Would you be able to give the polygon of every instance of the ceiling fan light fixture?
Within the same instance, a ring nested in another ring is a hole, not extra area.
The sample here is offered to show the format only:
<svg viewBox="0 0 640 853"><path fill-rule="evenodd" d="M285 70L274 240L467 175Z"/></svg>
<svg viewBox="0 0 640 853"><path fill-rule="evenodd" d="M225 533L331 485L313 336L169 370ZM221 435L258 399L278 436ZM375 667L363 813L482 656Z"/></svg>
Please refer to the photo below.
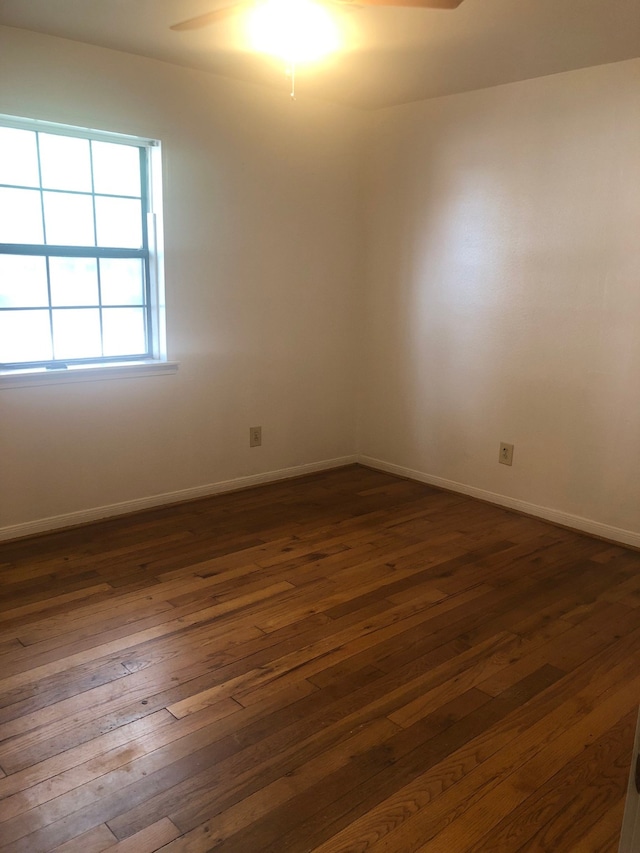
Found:
<svg viewBox="0 0 640 853"><path fill-rule="evenodd" d="M338 30L334 20L326 8L310 0L266 0L257 5L250 14L247 25L249 41L254 49L280 58L293 65L316 61L339 49L340 41Z"/></svg>

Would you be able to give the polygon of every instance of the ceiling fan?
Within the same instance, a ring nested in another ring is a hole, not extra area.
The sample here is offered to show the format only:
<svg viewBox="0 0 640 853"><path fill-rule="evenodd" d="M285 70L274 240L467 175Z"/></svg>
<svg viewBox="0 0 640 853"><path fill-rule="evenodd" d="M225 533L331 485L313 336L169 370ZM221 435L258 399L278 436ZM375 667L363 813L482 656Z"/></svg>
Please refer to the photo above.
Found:
<svg viewBox="0 0 640 853"><path fill-rule="evenodd" d="M332 4L346 6L377 6L423 8L428 9L456 9L464 0L323 0ZM247 7L254 4L249 0L239 0L230 5L219 8L191 19L186 20L171 26L172 30L179 31L196 29L208 26L243 11Z"/></svg>

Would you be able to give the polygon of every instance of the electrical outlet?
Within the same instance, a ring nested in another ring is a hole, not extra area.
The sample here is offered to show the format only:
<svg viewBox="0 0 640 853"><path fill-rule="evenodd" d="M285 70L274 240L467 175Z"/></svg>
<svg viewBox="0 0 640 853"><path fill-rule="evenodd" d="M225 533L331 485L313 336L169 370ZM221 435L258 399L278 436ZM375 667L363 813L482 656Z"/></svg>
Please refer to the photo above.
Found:
<svg viewBox="0 0 640 853"><path fill-rule="evenodd" d="M250 447L256 447L261 446L262 442L262 435L261 431L262 429L260 425L256 427L250 427Z"/></svg>
<svg viewBox="0 0 640 853"><path fill-rule="evenodd" d="M511 466L513 459L514 445L509 443L500 442L499 457L499 463Z"/></svg>

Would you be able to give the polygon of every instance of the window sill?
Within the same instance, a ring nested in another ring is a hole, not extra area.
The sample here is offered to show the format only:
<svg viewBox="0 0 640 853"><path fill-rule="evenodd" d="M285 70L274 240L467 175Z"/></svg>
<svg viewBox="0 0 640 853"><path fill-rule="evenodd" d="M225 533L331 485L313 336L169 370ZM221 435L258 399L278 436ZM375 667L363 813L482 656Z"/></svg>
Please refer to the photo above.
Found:
<svg viewBox="0 0 640 853"><path fill-rule="evenodd" d="M0 389L51 385L115 379L134 378L157 375L177 373L179 363L168 361L147 361L145 362L128 362L94 365L80 365L58 370L49 370L42 368L6 371L0 371Z"/></svg>

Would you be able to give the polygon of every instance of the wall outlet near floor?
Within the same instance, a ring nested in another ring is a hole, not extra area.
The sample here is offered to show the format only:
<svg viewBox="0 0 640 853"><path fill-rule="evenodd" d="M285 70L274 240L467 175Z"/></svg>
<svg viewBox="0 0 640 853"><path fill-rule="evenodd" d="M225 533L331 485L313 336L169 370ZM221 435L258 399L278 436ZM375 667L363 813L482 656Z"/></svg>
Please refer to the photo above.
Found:
<svg viewBox="0 0 640 853"><path fill-rule="evenodd" d="M256 447L261 446L262 442L262 429L260 425L255 427L250 427L250 447Z"/></svg>
<svg viewBox="0 0 640 853"><path fill-rule="evenodd" d="M499 457L499 463L511 466L513 459L514 445L509 443L500 442Z"/></svg>

